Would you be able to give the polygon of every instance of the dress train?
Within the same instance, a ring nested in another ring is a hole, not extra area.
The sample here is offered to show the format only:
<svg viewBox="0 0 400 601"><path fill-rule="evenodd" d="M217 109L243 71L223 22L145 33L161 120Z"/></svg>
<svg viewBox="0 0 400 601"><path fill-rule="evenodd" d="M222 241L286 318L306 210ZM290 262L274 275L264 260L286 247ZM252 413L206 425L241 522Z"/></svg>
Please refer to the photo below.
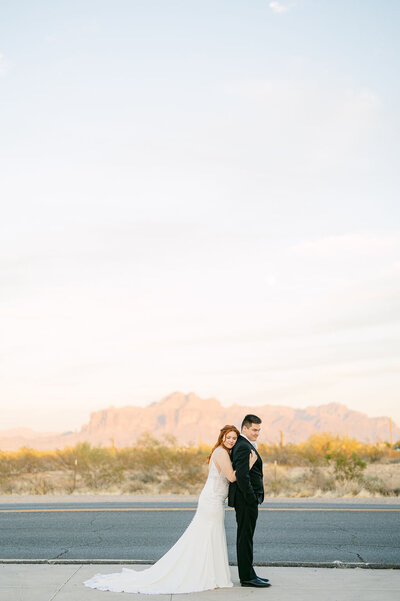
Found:
<svg viewBox="0 0 400 601"><path fill-rule="evenodd" d="M122 572L107 574L98 574L83 583L88 587L106 591L152 594L172 594L197 592L217 588L232 587L227 551L226 537L224 525L224 504L227 494L229 482L222 473L218 473L215 463L211 457L208 478L199 498L198 506L194 517L185 532L169 551L153 565L141 572L123 567Z"/></svg>

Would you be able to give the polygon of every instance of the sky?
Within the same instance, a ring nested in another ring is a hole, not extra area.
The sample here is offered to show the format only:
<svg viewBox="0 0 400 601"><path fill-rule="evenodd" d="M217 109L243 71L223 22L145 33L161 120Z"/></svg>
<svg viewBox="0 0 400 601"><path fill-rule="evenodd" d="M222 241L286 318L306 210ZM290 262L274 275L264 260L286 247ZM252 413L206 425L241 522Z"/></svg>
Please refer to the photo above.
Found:
<svg viewBox="0 0 400 601"><path fill-rule="evenodd" d="M399 209L400 3L395 0L281 0L116 0L0 1L0 429L28 426L41 431L78 430L93 411L111 406L147 405L176 390L219 399L223 404L307 406L337 402L372 416L389 415L400 425L400 228Z"/></svg>

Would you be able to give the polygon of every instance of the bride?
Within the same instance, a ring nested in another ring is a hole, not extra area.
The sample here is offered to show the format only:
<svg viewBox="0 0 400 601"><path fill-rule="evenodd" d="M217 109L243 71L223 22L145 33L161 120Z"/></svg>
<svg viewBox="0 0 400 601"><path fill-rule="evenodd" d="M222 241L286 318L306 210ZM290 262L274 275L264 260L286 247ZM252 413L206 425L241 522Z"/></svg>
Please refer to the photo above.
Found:
<svg viewBox="0 0 400 601"><path fill-rule="evenodd" d="M226 425L221 430L217 441L208 457L209 469L208 478L200 495L196 512L186 531L168 552L152 566L142 571L123 568L122 572L109 574L98 574L83 583L89 587L106 591L152 594L171 594L197 592L217 588L232 587L229 569L224 521L224 502L228 493L229 482L234 482L236 478L230 459L230 452L237 440L239 432L235 426ZM249 460L251 470L257 458L253 450Z"/></svg>

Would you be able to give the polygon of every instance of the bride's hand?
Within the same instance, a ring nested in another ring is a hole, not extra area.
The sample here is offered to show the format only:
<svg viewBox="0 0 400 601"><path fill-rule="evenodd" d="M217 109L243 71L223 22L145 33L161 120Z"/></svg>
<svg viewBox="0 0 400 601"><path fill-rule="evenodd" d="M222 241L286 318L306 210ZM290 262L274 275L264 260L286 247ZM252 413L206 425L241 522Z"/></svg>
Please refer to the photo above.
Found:
<svg viewBox="0 0 400 601"><path fill-rule="evenodd" d="M249 466L251 470L253 466L257 460L257 455L255 451L253 449L250 454L249 461Z"/></svg>

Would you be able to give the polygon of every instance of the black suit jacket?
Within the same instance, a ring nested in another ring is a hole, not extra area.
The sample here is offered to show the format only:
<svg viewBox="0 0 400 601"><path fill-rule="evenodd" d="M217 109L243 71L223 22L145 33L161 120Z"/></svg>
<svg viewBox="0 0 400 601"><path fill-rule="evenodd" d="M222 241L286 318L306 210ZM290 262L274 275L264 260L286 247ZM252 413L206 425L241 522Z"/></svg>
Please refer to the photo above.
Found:
<svg viewBox="0 0 400 601"><path fill-rule="evenodd" d="M263 476L263 468L262 459L256 450L257 460L250 471L249 466L249 458L251 450L255 450L253 446L247 439L240 435L236 443L231 452L231 459L233 468L236 472L236 482L230 483L228 497L228 505L232 507L236 506L237 496L241 497L247 504L257 504L262 503L264 499Z"/></svg>

